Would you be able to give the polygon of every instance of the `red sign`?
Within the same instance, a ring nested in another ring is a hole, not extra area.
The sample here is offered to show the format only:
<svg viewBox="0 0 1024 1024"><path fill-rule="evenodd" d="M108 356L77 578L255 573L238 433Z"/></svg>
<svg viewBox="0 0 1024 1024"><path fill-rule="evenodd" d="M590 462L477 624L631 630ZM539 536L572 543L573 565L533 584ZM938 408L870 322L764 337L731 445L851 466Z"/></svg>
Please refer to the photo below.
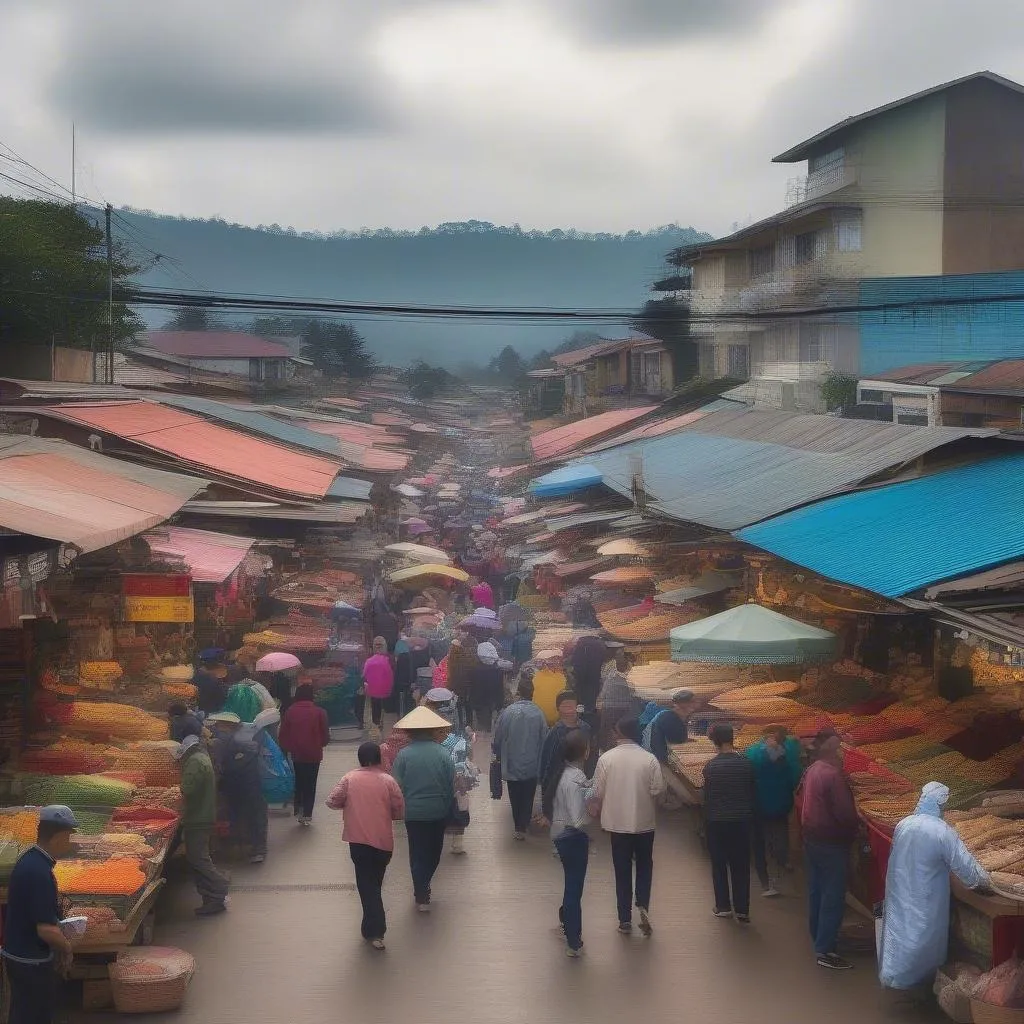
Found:
<svg viewBox="0 0 1024 1024"><path fill-rule="evenodd" d="M123 595L133 597L191 597L191 577L186 574L123 574Z"/></svg>

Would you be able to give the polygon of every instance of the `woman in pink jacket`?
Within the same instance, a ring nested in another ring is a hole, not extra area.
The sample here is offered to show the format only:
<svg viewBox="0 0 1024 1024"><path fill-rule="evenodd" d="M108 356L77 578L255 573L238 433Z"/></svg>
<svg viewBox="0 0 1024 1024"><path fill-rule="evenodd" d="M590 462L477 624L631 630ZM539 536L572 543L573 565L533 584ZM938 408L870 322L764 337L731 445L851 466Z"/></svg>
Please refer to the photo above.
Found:
<svg viewBox="0 0 1024 1024"><path fill-rule="evenodd" d="M376 637L373 642L373 654L365 662L363 668L364 695L370 698L372 723L378 731L382 728L384 703L391 695L394 687L394 671L388 652L387 641L382 637Z"/></svg>

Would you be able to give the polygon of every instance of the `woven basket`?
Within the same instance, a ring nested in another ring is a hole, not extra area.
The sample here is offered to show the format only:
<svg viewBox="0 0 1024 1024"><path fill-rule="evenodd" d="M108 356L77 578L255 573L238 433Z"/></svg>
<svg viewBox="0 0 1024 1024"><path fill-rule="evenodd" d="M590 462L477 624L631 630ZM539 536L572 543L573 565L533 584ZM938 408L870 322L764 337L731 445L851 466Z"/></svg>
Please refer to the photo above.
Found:
<svg viewBox="0 0 1024 1024"><path fill-rule="evenodd" d="M1024 1009L1017 1009L1000 1006L971 999L970 1003L974 1024L1024 1024Z"/></svg>
<svg viewBox="0 0 1024 1024"><path fill-rule="evenodd" d="M150 1013L171 1011L179 1008L195 969L195 958L185 951L171 947L139 947L118 955L116 962L108 966L114 1003L118 1013Z"/></svg>

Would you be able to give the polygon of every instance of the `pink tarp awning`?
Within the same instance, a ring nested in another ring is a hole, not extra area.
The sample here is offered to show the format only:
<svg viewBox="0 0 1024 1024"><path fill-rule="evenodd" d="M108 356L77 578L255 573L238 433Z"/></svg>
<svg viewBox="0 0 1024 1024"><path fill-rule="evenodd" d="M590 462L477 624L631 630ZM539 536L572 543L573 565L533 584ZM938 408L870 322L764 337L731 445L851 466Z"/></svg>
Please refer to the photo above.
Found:
<svg viewBox="0 0 1024 1024"><path fill-rule="evenodd" d="M178 527L169 527L148 533L144 537L151 551L156 554L174 557L186 563L195 582L206 583L222 583L239 567L256 539L202 530Z"/></svg>

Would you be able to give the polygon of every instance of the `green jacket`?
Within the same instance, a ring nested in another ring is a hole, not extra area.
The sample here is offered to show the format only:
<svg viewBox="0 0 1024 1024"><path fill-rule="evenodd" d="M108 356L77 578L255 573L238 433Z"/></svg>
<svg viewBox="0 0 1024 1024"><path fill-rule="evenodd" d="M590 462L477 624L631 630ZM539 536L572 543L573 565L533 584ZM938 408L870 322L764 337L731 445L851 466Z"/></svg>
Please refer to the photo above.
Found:
<svg viewBox="0 0 1024 1024"><path fill-rule="evenodd" d="M182 763L180 787L184 798L184 808L182 818L182 829L212 827L216 820L216 779L211 759L208 753L200 747L194 747L186 753Z"/></svg>
<svg viewBox="0 0 1024 1024"><path fill-rule="evenodd" d="M402 790L405 802L405 819L412 821L436 821L448 818L454 796L454 766L449 752L433 740L415 740L400 751L393 765L392 774Z"/></svg>

